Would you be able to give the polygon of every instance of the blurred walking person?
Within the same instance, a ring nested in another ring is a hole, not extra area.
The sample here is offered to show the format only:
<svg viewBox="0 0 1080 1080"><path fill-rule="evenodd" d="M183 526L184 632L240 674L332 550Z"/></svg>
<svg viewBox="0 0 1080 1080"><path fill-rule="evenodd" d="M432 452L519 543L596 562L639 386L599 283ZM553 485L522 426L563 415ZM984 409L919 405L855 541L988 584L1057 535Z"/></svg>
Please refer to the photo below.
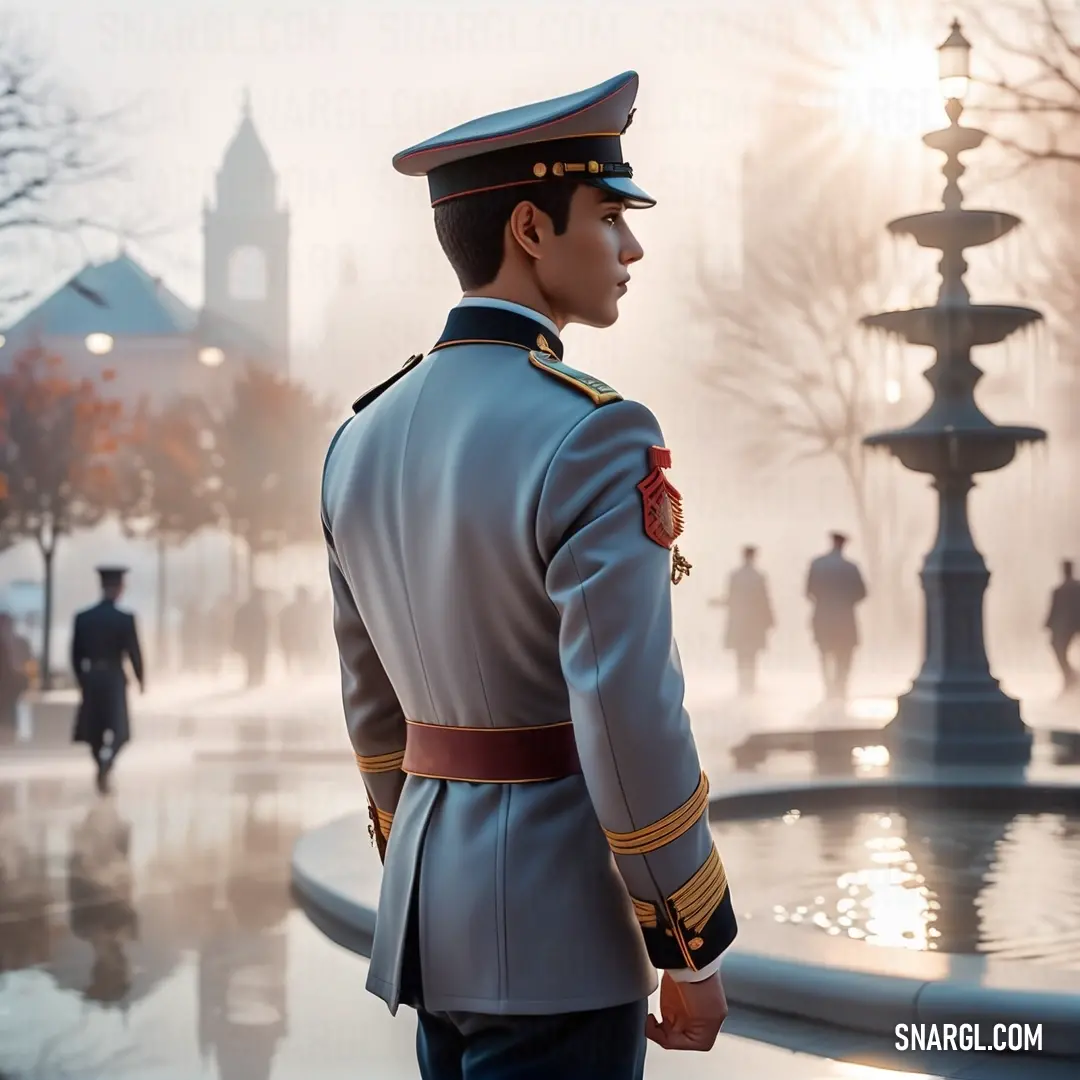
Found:
<svg viewBox="0 0 1080 1080"><path fill-rule="evenodd" d="M1050 609L1044 626L1050 633L1050 643L1063 677L1062 693L1068 693L1076 689L1078 684L1077 671L1071 666L1068 654L1073 640L1080 635L1080 582L1075 578L1073 561L1062 561L1062 581L1052 592Z"/></svg>
<svg viewBox="0 0 1080 1080"><path fill-rule="evenodd" d="M743 564L730 574L726 594L721 600L711 602L728 610L723 648L735 653L738 693L742 696L752 696L757 690L757 666L760 653L766 648L768 634L775 624L766 578L755 565L758 548L748 545L742 549Z"/></svg>
<svg viewBox="0 0 1080 1080"><path fill-rule="evenodd" d="M264 685L270 644L270 615L264 590L256 588L236 612L234 630L234 649L243 659L246 675L246 684L249 688Z"/></svg>
<svg viewBox="0 0 1080 1080"><path fill-rule="evenodd" d="M146 691L141 649L134 615L119 608L117 604L123 592L126 567L98 567L102 593L100 603L76 614L71 641L71 662L82 696L71 741L89 744L97 769L97 787L103 795L108 789L108 779L121 749L130 739L130 727L126 692L127 676L124 667L125 657L130 664L141 691Z"/></svg>
<svg viewBox="0 0 1080 1080"><path fill-rule="evenodd" d="M832 549L811 561L806 586L806 596L814 606L811 625L814 639L820 655L827 700L845 701L854 652L859 642L855 608L867 597L867 591L859 566L844 555L847 538L844 533L834 532L830 534Z"/></svg>

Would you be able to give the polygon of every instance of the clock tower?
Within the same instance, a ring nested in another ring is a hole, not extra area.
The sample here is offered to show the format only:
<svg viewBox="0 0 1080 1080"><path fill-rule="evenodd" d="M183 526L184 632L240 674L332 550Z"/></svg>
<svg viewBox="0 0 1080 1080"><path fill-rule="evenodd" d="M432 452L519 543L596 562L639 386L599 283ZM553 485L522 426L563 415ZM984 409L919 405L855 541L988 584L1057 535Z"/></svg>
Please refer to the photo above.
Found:
<svg viewBox="0 0 1080 1080"><path fill-rule="evenodd" d="M285 375L289 369L289 215L287 207L279 203L278 181L266 149L254 125L249 94L245 91L240 123L226 150L216 178L215 199L204 206L204 313L209 323L217 327L222 351L240 360L253 362Z"/></svg>

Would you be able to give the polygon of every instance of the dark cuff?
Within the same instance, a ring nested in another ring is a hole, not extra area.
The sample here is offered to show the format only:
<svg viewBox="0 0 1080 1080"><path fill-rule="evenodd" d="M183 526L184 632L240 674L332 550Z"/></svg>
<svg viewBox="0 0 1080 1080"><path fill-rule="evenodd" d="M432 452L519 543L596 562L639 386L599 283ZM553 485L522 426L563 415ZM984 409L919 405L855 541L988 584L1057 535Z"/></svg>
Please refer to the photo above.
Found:
<svg viewBox="0 0 1080 1080"><path fill-rule="evenodd" d="M650 959L656 968L663 970L699 970L707 966L731 945L737 934L737 924L723 867L718 852L714 847L708 859L689 881L666 900L662 910L653 904L633 900Z"/></svg>

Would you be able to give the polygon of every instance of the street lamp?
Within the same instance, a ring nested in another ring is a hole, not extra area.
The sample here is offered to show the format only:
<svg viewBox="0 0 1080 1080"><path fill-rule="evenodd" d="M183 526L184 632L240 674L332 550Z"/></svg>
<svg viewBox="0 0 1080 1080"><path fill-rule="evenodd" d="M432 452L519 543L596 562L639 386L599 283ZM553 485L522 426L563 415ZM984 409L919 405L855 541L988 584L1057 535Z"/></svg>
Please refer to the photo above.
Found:
<svg viewBox="0 0 1080 1080"><path fill-rule="evenodd" d="M198 355L199 362L206 367L211 368L215 368L221 365L225 359L225 355L222 349L213 346L200 349Z"/></svg>
<svg viewBox="0 0 1080 1080"><path fill-rule="evenodd" d="M114 339L109 334L96 332L87 335L85 339L85 346L90 353L96 356L102 356L107 354L112 350L114 343Z"/></svg>
<svg viewBox="0 0 1080 1080"><path fill-rule="evenodd" d="M942 94L947 101L952 100L962 101L966 96L970 80L970 61L971 45L962 34L959 19L954 19L951 25L951 33L938 48L939 81Z"/></svg>

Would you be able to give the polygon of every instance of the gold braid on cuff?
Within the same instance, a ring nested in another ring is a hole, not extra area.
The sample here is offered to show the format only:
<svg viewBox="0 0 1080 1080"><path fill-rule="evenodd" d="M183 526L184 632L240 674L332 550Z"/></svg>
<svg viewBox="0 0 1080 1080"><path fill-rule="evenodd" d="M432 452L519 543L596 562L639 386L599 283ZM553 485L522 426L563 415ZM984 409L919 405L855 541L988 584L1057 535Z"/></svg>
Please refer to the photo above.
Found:
<svg viewBox="0 0 1080 1080"><path fill-rule="evenodd" d="M375 807L377 824L380 831L385 838L389 837L394 814Z"/></svg>
<svg viewBox="0 0 1080 1080"><path fill-rule="evenodd" d="M404 760L405 752L403 748L402 750L375 756L364 756L357 753L355 756L358 767L361 773L372 774L392 772L400 770Z"/></svg>
<svg viewBox="0 0 1080 1080"><path fill-rule="evenodd" d="M698 786L690 797L674 811L653 824L631 832L621 833L604 830L609 845L615 856L644 855L657 850L676 840L690 830L707 810L709 790L707 777L702 771Z"/></svg>
<svg viewBox="0 0 1080 1080"><path fill-rule="evenodd" d="M719 853L714 846L705 862L689 881L671 896L670 902L682 923L694 933L700 933L721 904L727 891L727 878Z"/></svg>
<svg viewBox="0 0 1080 1080"><path fill-rule="evenodd" d="M635 898L631 897L636 918L643 928L656 928L658 920L656 905L650 902L641 901Z"/></svg>

